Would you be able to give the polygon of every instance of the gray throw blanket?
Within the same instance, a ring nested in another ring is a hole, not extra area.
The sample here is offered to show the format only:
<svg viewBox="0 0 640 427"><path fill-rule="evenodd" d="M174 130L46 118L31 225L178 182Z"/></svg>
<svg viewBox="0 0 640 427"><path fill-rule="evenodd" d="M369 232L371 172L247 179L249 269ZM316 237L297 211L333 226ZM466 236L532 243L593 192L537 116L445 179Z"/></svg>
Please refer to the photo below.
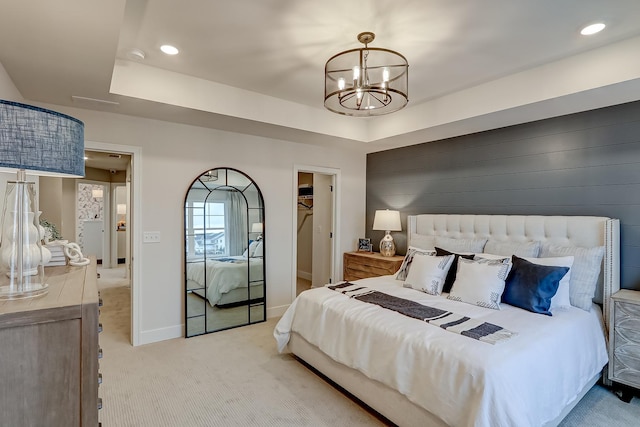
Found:
<svg viewBox="0 0 640 427"><path fill-rule="evenodd" d="M379 306L442 328L449 331L481 341L493 344L506 340L518 334L493 324L473 319L444 310L424 305L417 302L397 297L378 291L348 282L328 287L349 297L367 303Z"/></svg>

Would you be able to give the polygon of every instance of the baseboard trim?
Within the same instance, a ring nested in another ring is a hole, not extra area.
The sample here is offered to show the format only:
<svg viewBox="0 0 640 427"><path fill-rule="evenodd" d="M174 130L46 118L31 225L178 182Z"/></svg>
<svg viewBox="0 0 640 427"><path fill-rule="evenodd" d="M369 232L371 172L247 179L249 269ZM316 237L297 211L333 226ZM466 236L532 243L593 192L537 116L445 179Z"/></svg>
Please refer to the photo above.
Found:
<svg viewBox="0 0 640 427"><path fill-rule="evenodd" d="M139 345L149 344L166 340L171 339L177 338L184 337L184 326L182 325L178 325L146 331L140 331L139 336Z"/></svg>
<svg viewBox="0 0 640 427"><path fill-rule="evenodd" d="M284 305L275 307L267 308L267 318L281 317L285 312L290 305L291 304L286 304L288 305Z"/></svg>
<svg viewBox="0 0 640 427"><path fill-rule="evenodd" d="M312 279L312 273L307 272L298 270L297 273L297 277L307 280L311 281Z"/></svg>

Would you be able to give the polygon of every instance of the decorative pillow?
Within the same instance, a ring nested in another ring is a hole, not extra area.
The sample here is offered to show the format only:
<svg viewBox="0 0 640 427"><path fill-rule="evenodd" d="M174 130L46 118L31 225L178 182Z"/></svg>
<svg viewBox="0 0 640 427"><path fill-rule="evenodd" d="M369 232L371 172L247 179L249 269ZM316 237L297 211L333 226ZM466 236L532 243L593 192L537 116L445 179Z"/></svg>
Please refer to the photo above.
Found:
<svg viewBox="0 0 640 427"><path fill-rule="evenodd" d="M437 247L436 248L436 256L454 255L454 259L452 264L447 275L442 292L450 292L452 286L456 278L458 259L461 257L467 259L474 259L474 253L466 253L462 254L450 252L447 250Z"/></svg>
<svg viewBox="0 0 640 427"><path fill-rule="evenodd" d="M586 311L590 311L598 280L600 274L602 259L604 255L605 247L601 246L589 248L577 247L566 247L544 243L542 246L540 257L574 256L574 262L572 266L572 272L570 280L570 299L571 305L582 309Z"/></svg>
<svg viewBox="0 0 640 427"><path fill-rule="evenodd" d="M435 236L431 236L423 235L412 233L410 239L411 247L417 248L425 250L433 250L435 245Z"/></svg>
<svg viewBox="0 0 640 427"><path fill-rule="evenodd" d="M426 250L411 246L409 247L402 263L396 275L396 279L404 281L407 277L407 275L410 269L414 255L417 253L429 255L435 255L435 250Z"/></svg>
<svg viewBox="0 0 640 427"><path fill-rule="evenodd" d="M553 314L549 311L551 304L551 299L556 294L560 281L565 275L569 271L568 267L557 266L539 265L513 255L512 260L512 268L506 281L502 301L513 306L519 307L532 312L551 316Z"/></svg>
<svg viewBox="0 0 640 427"><path fill-rule="evenodd" d="M565 308L571 306L570 299L570 283L572 272L572 268L574 260L574 256L568 256L564 257L534 258L521 257L524 259L532 263L540 265L563 267L568 267L569 270L560 281L558 289L556 293L552 298L550 308L552 310L558 308Z"/></svg>
<svg viewBox="0 0 640 427"><path fill-rule="evenodd" d="M440 236L436 236L435 241L435 247L439 247L452 252L465 252L478 253L483 252L483 249L487 241L486 239L457 239L446 237Z"/></svg>
<svg viewBox="0 0 640 427"><path fill-rule="evenodd" d="M422 253L416 253L413 258L409 272L403 286L408 287L425 292L432 295L439 295L441 294L445 279L454 259L454 255L440 256L432 256Z"/></svg>
<svg viewBox="0 0 640 427"><path fill-rule="evenodd" d="M520 257L538 257L541 246L541 242L537 241L517 243L518 242L501 242L493 240L488 240L483 250L483 252L492 254L508 256L509 257L513 255Z"/></svg>
<svg viewBox="0 0 640 427"><path fill-rule="evenodd" d="M494 254L490 253L477 253L475 254L474 255L474 260L480 260L484 259L491 260L503 260L505 259L510 260L512 256L507 256Z"/></svg>
<svg viewBox="0 0 640 427"><path fill-rule="evenodd" d="M505 281L511 267L511 263L506 260L469 260L464 258L460 258L458 264L458 269L454 283L448 298L454 300L477 305L483 307L495 309L500 309L499 305L505 286Z"/></svg>
<svg viewBox="0 0 640 427"><path fill-rule="evenodd" d="M251 241L248 249L245 250L243 254L243 257L253 257L254 255L255 250L259 242L257 241Z"/></svg>
<svg viewBox="0 0 640 427"><path fill-rule="evenodd" d="M263 257L264 253L263 242L261 239L257 244L253 253L252 257Z"/></svg>

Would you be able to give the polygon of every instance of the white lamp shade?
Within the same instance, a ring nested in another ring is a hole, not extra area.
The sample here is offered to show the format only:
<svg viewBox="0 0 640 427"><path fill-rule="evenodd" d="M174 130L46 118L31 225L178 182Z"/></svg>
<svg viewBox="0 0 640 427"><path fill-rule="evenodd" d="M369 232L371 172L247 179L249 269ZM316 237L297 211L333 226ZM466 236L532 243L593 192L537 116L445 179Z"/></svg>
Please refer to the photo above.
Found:
<svg viewBox="0 0 640 427"><path fill-rule="evenodd" d="M396 231L400 231L402 230L401 226L400 215L399 211L393 210L376 210L374 218L373 226L373 230Z"/></svg>
<svg viewBox="0 0 640 427"><path fill-rule="evenodd" d="M117 214L120 215L125 215L126 213L126 204L117 204Z"/></svg>
<svg viewBox="0 0 640 427"><path fill-rule="evenodd" d="M255 233L262 233L263 231L263 224L261 223L254 223L253 222L251 231Z"/></svg>

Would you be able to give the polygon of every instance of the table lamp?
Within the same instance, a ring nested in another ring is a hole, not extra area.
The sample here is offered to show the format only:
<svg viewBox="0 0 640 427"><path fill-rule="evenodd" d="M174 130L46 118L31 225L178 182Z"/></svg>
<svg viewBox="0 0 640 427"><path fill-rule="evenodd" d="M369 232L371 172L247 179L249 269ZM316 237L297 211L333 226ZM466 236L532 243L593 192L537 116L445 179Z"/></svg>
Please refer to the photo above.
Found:
<svg viewBox="0 0 640 427"><path fill-rule="evenodd" d="M379 247L381 255L386 256L394 256L396 251L394 240L390 234L391 231L401 231L400 211L390 210L386 210L376 210L375 213L373 225L373 230L385 230L385 235L380 242L380 246Z"/></svg>
<svg viewBox="0 0 640 427"><path fill-rule="evenodd" d="M33 175L65 177L84 177L84 123L67 115L41 108L10 101L0 100L0 172L17 172L16 181L8 181L4 200L0 233L0 300L28 298L45 295L49 290L44 278L44 266L50 257L48 250L42 247L43 230L39 225L39 214L34 182L26 182L27 169Z"/></svg>

